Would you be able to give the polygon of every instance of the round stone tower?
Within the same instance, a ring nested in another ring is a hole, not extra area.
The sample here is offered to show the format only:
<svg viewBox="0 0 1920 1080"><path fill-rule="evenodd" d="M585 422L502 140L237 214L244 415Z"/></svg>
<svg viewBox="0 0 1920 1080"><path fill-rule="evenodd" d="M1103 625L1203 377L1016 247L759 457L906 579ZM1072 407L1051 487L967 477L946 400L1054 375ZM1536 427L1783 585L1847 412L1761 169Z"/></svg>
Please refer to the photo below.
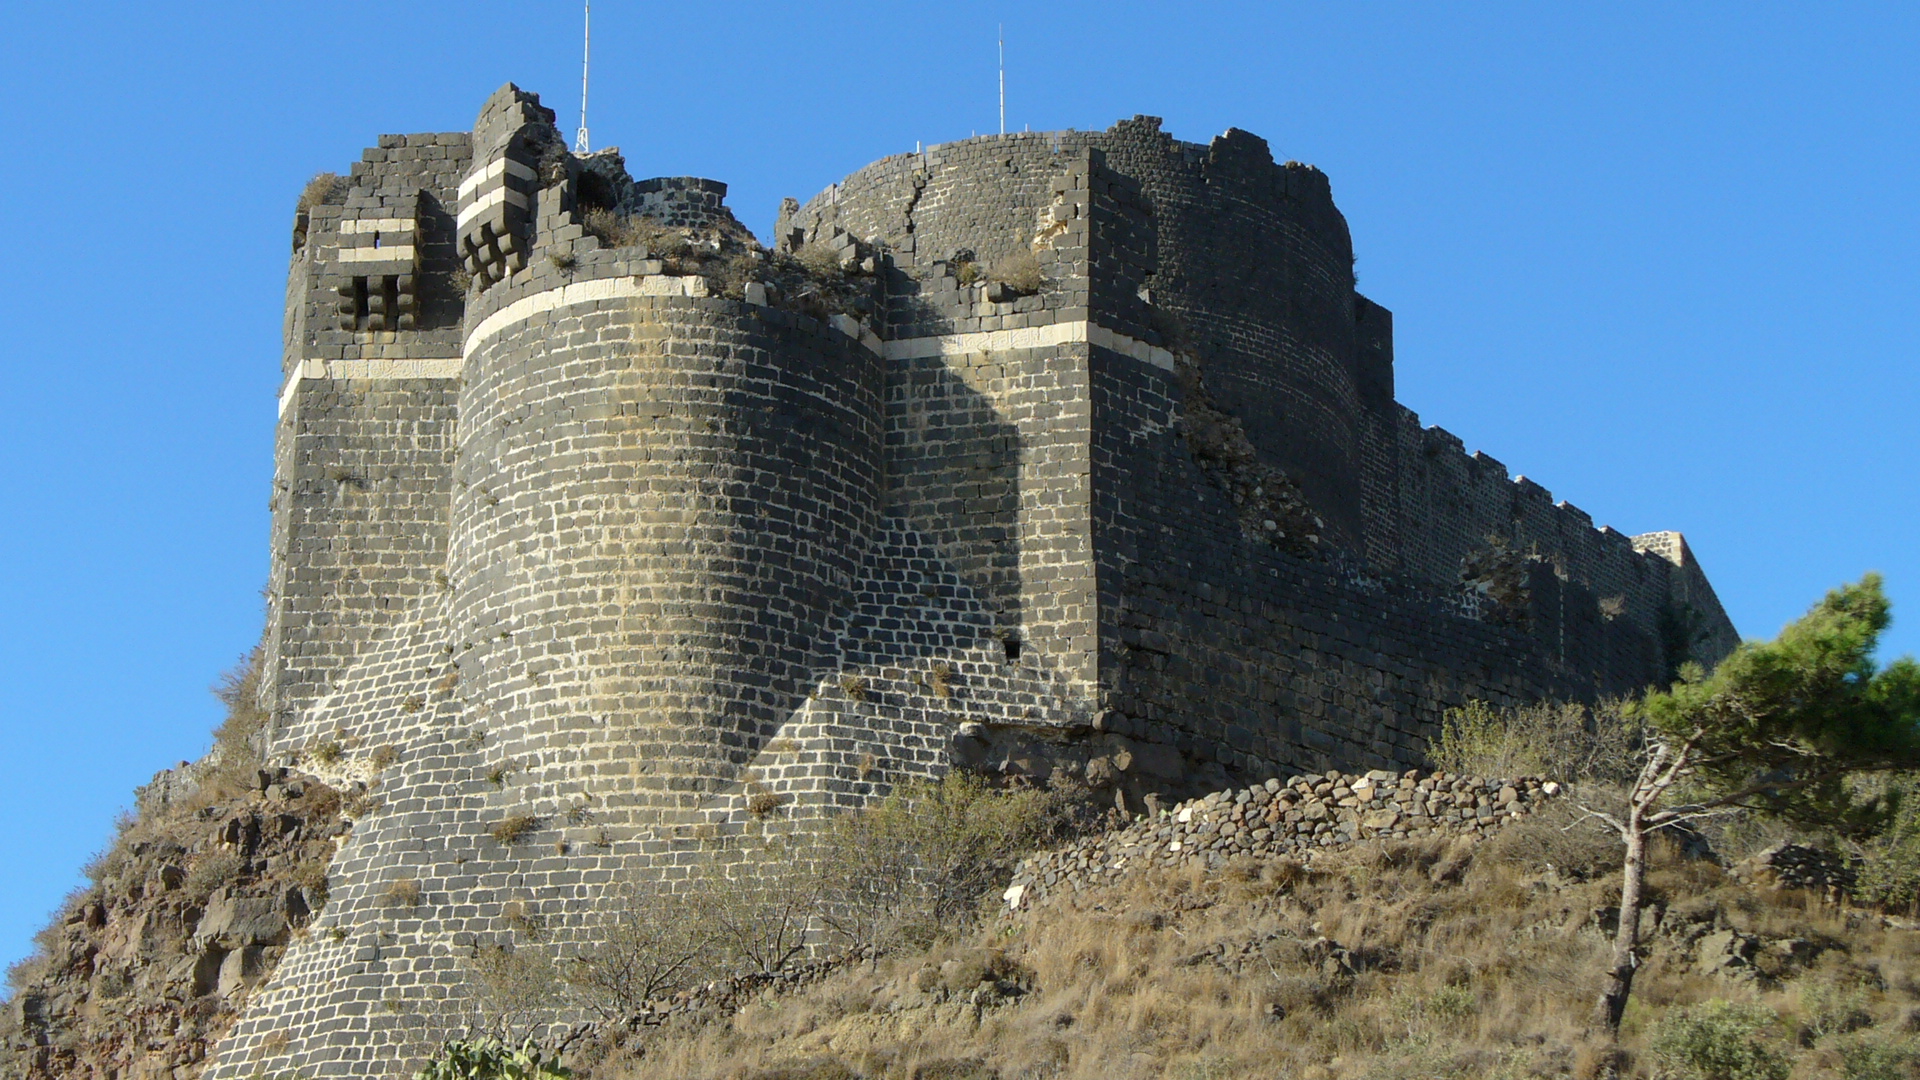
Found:
<svg viewBox="0 0 1920 1080"><path fill-rule="evenodd" d="M880 435L877 358L845 337L783 313L712 297L632 295L564 302L636 280L583 256L570 279L502 304L466 354L448 570L466 693L493 709L490 731L511 758L517 749L554 769L553 783L580 769L608 808L682 809L717 782L726 782L807 693L823 614L846 606L860 545L878 513Z"/></svg>
<svg viewBox="0 0 1920 1080"><path fill-rule="evenodd" d="M588 791L603 812L642 821L690 807L737 774L805 697L820 663L824 618L847 607L862 545L879 513L881 473L880 357L856 339L807 317L707 293L707 278L674 275L642 245L605 243L584 231L565 157L546 161L526 131L551 131L540 117L525 118L522 130L487 131L483 113L477 177L490 139L504 149L502 174L514 176L520 146L534 147L525 162L528 269L488 288L468 310L448 565L464 695L492 712L480 722L535 786ZM735 228L713 181L652 181L615 194L656 211L663 193L694 192L676 208L674 225L701 209Z"/></svg>

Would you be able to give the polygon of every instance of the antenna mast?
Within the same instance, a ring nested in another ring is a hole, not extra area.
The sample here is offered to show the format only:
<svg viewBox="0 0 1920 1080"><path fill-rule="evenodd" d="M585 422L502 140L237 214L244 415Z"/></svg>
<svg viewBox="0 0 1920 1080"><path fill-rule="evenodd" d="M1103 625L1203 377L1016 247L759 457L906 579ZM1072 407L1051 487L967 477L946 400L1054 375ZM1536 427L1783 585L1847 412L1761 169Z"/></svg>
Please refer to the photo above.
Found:
<svg viewBox="0 0 1920 1080"><path fill-rule="evenodd" d="M999 65L999 127L1001 136L1006 133L1005 102L1004 53L1004 24L999 24L998 33Z"/></svg>
<svg viewBox="0 0 1920 1080"><path fill-rule="evenodd" d="M582 98L580 113L580 125L577 131L575 151L583 155L589 152L589 136L587 122L588 92L588 68L590 56L590 0L584 2L583 37Z"/></svg>

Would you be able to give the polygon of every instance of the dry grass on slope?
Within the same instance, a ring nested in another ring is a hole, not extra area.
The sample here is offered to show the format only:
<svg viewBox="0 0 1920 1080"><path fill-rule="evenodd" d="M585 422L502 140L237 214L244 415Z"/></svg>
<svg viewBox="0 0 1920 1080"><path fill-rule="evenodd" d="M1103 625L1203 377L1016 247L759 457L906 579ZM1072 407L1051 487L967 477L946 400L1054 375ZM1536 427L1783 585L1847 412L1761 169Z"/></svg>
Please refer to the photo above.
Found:
<svg viewBox="0 0 1920 1080"><path fill-rule="evenodd" d="M755 1002L729 1020L659 1032L632 1055L598 1063L594 1078L676 1077L763 1080L1090 1078L1362 1077L1713 1076L1690 1065L1686 1038L1726 1041L1710 1011L1683 1031L1688 1005L1715 1000L1753 1004L1742 1016L1767 1018L1758 1036L1739 1034L1800 1076L1908 1076L1919 1061L1904 1030L1920 1000L1920 936L1796 893L1767 893L1729 882L1714 865L1664 852L1651 879L1659 925L1618 1052L1590 1040L1584 1024L1606 960L1608 915L1617 887L1611 845L1541 814L1475 850L1433 842L1364 845L1317 858L1310 868L1288 861L1232 863L1224 872L1146 875L1060 899L1010 921L990 919L964 936L841 972L800 992Z"/></svg>

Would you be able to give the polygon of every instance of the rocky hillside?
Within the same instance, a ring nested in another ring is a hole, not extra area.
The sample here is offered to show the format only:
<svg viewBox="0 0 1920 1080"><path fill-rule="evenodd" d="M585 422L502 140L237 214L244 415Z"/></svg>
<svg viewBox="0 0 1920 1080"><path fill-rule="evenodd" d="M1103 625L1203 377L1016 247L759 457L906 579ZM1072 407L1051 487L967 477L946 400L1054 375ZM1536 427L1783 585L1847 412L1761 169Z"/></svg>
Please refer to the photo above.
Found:
<svg viewBox="0 0 1920 1080"><path fill-rule="evenodd" d="M1025 863L997 913L930 946L848 964L795 990L762 992L736 1011L684 1011L609 1040L574 1064L595 1079L950 1080L1296 1077L1318 1080L1499 1077L1810 1078L1877 1080L1920 1076L1920 935L1912 922L1838 904L1817 854L1780 846L1726 868L1701 846L1663 845L1650 878L1650 947L1619 1044L1596 1038L1587 1025L1616 919L1618 843L1582 820L1575 801L1605 794L1547 797L1545 787L1434 776L1346 777L1331 775L1213 795Z"/></svg>
<svg viewBox="0 0 1920 1080"><path fill-rule="evenodd" d="M216 761L163 774L142 793L140 816L127 823L111 848L88 869L94 885L73 896L39 938L40 952L10 973L13 991L0 1031L0 1076L33 1080L89 1077L182 1080L199 1074L199 1064L293 937L326 901L326 869L347 826L340 793L322 783L278 770L234 778L221 774Z"/></svg>

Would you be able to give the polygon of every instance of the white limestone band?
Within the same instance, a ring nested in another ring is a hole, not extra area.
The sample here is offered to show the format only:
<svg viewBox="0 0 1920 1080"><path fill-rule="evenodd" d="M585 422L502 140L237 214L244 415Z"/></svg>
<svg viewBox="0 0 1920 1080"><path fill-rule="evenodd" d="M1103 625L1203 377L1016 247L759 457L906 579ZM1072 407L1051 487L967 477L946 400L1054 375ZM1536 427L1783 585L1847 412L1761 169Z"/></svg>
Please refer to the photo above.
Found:
<svg viewBox="0 0 1920 1080"><path fill-rule="evenodd" d="M457 218L457 224L462 231L472 219L495 206L502 203L526 209L530 204L526 195L508 188L502 187L483 194L470 205L459 211Z"/></svg>
<svg viewBox="0 0 1920 1080"><path fill-rule="evenodd" d="M464 359L460 357L434 358L382 358L343 360L308 359L300 362L288 379L279 398L279 415L284 415L304 381L326 379L402 380L407 379L444 379L459 378L464 368Z"/></svg>
<svg viewBox="0 0 1920 1080"><path fill-rule="evenodd" d="M382 247L360 247L339 249L338 260L343 263L369 262L412 262L415 257L415 248L410 244Z"/></svg>
<svg viewBox="0 0 1920 1080"><path fill-rule="evenodd" d="M505 174L529 181L535 179L536 173L532 168L516 161L502 157L470 175L459 185L458 198L464 200L482 185Z"/></svg>
<svg viewBox="0 0 1920 1080"><path fill-rule="evenodd" d="M835 315L831 324L875 353L891 360L925 358L1022 349L1048 348L1071 344L1091 344L1171 372L1174 368L1173 353L1086 320L1061 321L1038 326L881 341L867 327L846 315ZM576 304L646 296L709 296L704 278L693 276L648 275L643 277L610 278L570 284L524 297L489 315L466 336L462 352L470 357L478 344L511 325L541 314Z"/></svg>
<svg viewBox="0 0 1920 1080"><path fill-rule="evenodd" d="M894 340L883 344L886 359L914 359L1023 349L1044 348L1083 343L1105 348L1169 371L1175 368L1171 352L1106 328L1088 320L1073 320L1027 327Z"/></svg>
<svg viewBox="0 0 1920 1080"><path fill-rule="evenodd" d="M696 276L649 275L640 277L607 278L575 283L533 294L511 303L483 319L465 338L462 354L471 356L478 344L508 327L543 313L578 304L629 298L670 296L701 297L709 295L704 278Z"/></svg>
<svg viewBox="0 0 1920 1080"><path fill-rule="evenodd" d="M389 218L343 220L339 224L339 232L346 235L400 232L413 233L418 225L411 219Z"/></svg>

